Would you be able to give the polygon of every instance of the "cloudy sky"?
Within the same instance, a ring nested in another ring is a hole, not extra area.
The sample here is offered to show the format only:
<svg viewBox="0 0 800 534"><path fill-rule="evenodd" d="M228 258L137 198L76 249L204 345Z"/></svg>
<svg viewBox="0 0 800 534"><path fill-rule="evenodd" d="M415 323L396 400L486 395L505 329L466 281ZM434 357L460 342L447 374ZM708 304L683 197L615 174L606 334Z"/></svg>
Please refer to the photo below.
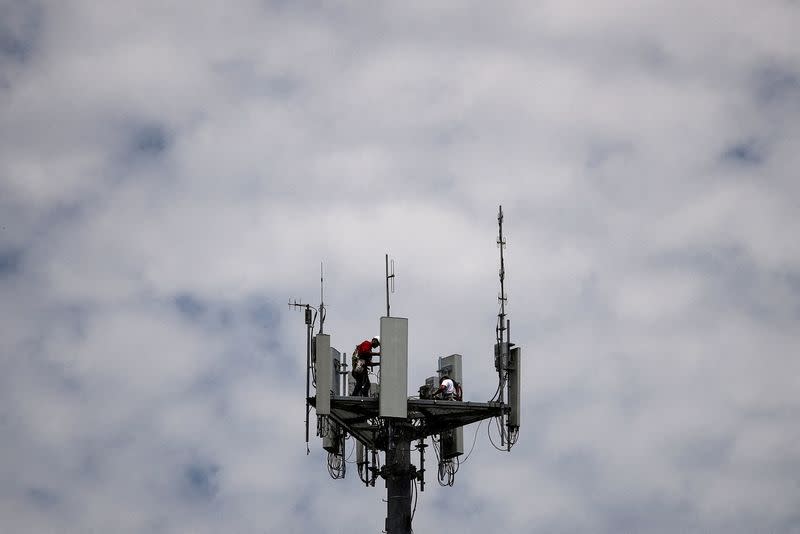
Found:
<svg viewBox="0 0 800 534"><path fill-rule="evenodd" d="M397 283L391 310L410 319L410 390L432 373L439 355L462 353L467 400L484 401L495 391L492 351L498 288L497 206L504 206L511 333L524 355L524 408L520 441L510 455L493 450L483 425L453 488L441 488L431 476L413 519L415 531L494 532L800 532L800 180L800 4L794 0L747 2L604 1L452 2L181 1L0 0L0 532L90 533L373 533L383 528L386 490L329 478L318 439L306 456L303 425L305 343L303 314L286 306L290 297L318 303L320 261L325 263L326 328L334 346L347 350L376 333L384 305L384 253L396 258ZM464 431L468 445L476 434L475 424Z"/></svg>

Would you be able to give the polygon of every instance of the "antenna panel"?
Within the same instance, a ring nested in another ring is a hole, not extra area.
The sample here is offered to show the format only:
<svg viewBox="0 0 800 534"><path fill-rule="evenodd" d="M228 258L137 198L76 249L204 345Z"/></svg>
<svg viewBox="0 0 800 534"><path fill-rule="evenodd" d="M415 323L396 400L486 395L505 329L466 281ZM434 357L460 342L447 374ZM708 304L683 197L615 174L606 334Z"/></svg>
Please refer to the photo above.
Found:
<svg viewBox="0 0 800 534"><path fill-rule="evenodd" d="M438 375L440 381L442 376L446 374L463 385L462 376L462 356L459 354L454 354L444 357L440 357L438 360Z"/></svg>
<svg viewBox="0 0 800 534"><path fill-rule="evenodd" d="M441 454L443 459L448 459L456 457L463 454L464 450L463 427L458 427L441 435ZM446 374L463 386L462 375L462 355L458 354L438 358L438 369L439 381Z"/></svg>
<svg viewBox="0 0 800 534"><path fill-rule="evenodd" d="M509 351L508 370L508 402L511 409L508 418L508 427L520 427L520 403L521 393L520 389L521 381L521 347L514 347Z"/></svg>
<svg viewBox="0 0 800 534"><path fill-rule="evenodd" d="M381 354L380 358L381 378L379 398L379 416L384 417L390 417L407 418L408 342L408 318L380 317Z"/></svg>
<svg viewBox="0 0 800 534"><path fill-rule="evenodd" d="M334 454L341 452L342 446L342 436L340 426L333 422L329 427L327 433L323 438L323 449Z"/></svg>
<svg viewBox="0 0 800 534"><path fill-rule="evenodd" d="M356 440L356 462L359 466L365 463L365 452L364 445L360 441Z"/></svg>
<svg viewBox="0 0 800 534"><path fill-rule="evenodd" d="M446 432L441 435L441 455L442 459L450 459L464 454L463 445L463 426Z"/></svg>
<svg viewBox="0 0 800 534"><path fill-rule="evenodd" d="M332 363L330 341L330 336L326 334L317 334L315 337L315 355L314 362L316 386L316 409L317 415L330 415L330 403L332 383Z"/></svg>
<svg viewBox="0 0 800 534"><path fill-rule="evenodd" d="M437 376L433 376L426 378L424 385L419 388L420 399L431 399L433 394L438 388Z"/></svg>
<svg viewBox="0 0 800 534"><path fill-rule="evenodd" d="M502 343L497 343L494 345L495 361L495 367L498 372L502 372L504 370L508 368L509 348L508 342L504 342Z"/></svg>
<svg viewBox="0 0 800 534"><path fill-rule="evenodd" d="M352 370L346 374L346 390L345 395L350 395L354 391L355 387L355 379L352 375ZM374 387L374 383L371 388L371 392Z"/></svg>
<svg viewBox="0 0 800 534"><path fill-rule="evenodd" d="M332 347L330 348L331 360L331 391L334 396L342 395L341 390L341 378L342 376L339 372L340 364L342 355L339 351Z"/></svg>

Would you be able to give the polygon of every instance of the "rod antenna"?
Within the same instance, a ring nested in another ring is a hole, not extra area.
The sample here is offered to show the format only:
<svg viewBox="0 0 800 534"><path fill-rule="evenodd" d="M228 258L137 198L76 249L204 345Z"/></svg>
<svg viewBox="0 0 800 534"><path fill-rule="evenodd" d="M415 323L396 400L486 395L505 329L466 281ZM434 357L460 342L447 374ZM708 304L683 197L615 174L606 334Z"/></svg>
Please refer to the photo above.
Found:
<svg viewBox="0 0 800 534"><path fill-rule="evenodd" d="M308 445L309 441L309 432L310 394L311 372L312 365L311 356L311 341L313 324L314 320L312 317L312 308L309 304L305 304L294 299L288 302L289 307L300 308L304 308L305 313L306 335L307 346L306 347L307 358L306 365L306 400L305 423L305 438L307 451L307 455L311 453Z"/></svg>
<svg viewBox="0 0 800 534"><path fill-rule="evenodd" d="M324 303L324 283L323 266L323 262L320 262L320 305L319 309L320 321L320 327L319 332L320 334L324 333L324 322L326 313Z"/></svg>
<svg viewBox="0 0 800 534"><path fill-rule="evenodd" d="M508 299L504 289L505 268L504 267L504 249L506 245L506 241L503 235L503 216L502 205L500 205L497 218L499 229L497 243L500 250L500 267L499 271L500 289L500 293L498 299L500 303L500 310L498 314L498 323L496 329L497 343L501 344L507 341L507 331L505 306Z"/></svg>
<svg viewBox="0 0 800 534"><path fill-rule="evenodd" d="M394 285L395 273L395 263L393 258L390 263L388 252L385 256L386 290L386 316L390 318L390 302L389 295L391 289L391 293L394 293L395 289ZM389 270L391 265L391 271Z"/></svg>

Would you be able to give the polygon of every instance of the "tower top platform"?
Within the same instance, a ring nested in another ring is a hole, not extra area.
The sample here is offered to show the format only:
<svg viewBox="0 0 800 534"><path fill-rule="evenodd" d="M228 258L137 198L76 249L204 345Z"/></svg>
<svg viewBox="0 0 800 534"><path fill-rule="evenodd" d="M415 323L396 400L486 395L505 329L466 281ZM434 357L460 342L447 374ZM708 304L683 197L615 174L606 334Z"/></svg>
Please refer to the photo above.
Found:
<svg viewBox="0 0 800 534"><path fill-rule="evenodd" d="M486 419L503 415L510 411L510 407L504 403L494 402L483 403L441 400L408 399L408 415L404 431L409 440L421 439L434 434L440 434L447 431ZM387 426L379 415L379 398L373 397L331 396L329 417L369 449L386 450L388 442ZM316 406L316 397L309 397L309 404ZM396 417L391 420L400 421Z"/></svg>

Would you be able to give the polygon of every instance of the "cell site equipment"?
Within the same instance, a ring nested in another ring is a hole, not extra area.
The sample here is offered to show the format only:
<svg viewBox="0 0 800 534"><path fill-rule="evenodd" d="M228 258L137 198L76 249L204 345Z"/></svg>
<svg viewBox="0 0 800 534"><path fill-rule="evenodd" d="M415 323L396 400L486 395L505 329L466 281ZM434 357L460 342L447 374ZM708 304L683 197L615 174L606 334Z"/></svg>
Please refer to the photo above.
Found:
<svg viewBox="0 0 800 534"><path fill-rule="evenodd" d="M384 530L389 534L410 534L419 490L424 492L426 477L426 449L432 448L435 454L437 480L441 486L452 486L464 455L464 426L494 418L499 443L489 437L496 449L509 452L517 440L520 424L520 380L521 348L510 341L510 324L506 311L503 211L500 205L497 218L499 229L497 243L500 250L500 294L493 355L487 355L486 366L493 365L499 380L494 396L486 402L464 400L443 400L434 396L444 375L462 384L462 354L453 354L438 358L435 376L428 377L412 397L408 392L408 318L390 316L389 287L394 284L394 263L390 272L388 254L386 258L386 316L380 318L380 342L379 383L373 384L368 397L350 396L355 382L347 366L348 355L331 346L331 335L323 332L325 306L321 289L319 308L293 300L288 305L305 310L306 336L306 444L308 453L310 408L316 409L316 433L328 454L327 465L330 476L335 479L343 479L354 447L356 474L365 486L374 487L378 478L384 478L387 491L387 514ZM319 316L319 331L313 331ZM311 395L311 385L315 388L315 395Z"/></svg>

